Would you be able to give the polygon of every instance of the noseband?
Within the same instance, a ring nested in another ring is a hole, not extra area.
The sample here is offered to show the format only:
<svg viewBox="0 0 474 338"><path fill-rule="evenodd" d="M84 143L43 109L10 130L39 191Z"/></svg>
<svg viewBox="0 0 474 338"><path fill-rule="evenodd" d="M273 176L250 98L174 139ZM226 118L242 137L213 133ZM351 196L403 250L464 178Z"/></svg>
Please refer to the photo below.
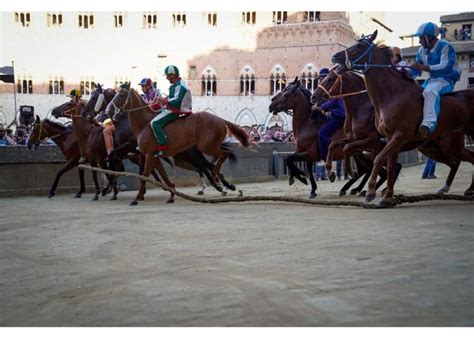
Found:
<svg viewBox="0 0 474 338"><path fill-rule="evenodd" d="M345 93L343 93L343 82L342 75L335 71L336 70L332 70L330 72L336 74L337 78L332 85L329 90L320 84L318 84L318 88L319 88L326 94L328 99L344 98L345 97L361 94L367 92L367 89L355 92ZM334 95L332 94L334 89L338 87L335 86L339 86L339 94Z"/></svg>

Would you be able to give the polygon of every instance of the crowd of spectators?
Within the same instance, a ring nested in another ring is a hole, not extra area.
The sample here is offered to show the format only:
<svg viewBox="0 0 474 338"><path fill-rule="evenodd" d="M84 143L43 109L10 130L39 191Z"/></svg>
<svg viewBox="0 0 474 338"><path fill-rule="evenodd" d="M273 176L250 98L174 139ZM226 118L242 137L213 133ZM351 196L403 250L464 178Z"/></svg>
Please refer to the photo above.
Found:
<svg viewBox="0 0 474 338"><path fill-rule="evenodd" d="M14 132L13 129L5 127L3 124L0 124L0 146L26 145L29 135L31 131L31 125L19 125Z"/></svg>
<svg viewBox="0 0 474 338"><path fill-rule="evenodd" d="M247 131L250 140L256 143L261 142L266 142L264 143L273 142L294 142L295 140L293 131L284 131L282 127L276 124L272 127L254 126L250 127Z"/></svg>

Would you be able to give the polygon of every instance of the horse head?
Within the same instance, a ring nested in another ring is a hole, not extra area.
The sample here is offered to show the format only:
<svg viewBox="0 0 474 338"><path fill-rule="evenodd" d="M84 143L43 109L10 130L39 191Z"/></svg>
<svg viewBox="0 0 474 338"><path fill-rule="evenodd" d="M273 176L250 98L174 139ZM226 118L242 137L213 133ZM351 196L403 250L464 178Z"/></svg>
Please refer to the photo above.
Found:
<svg viewBox="0 0 474 338"><path fill-rule="evenodd" d="M113 97L110 100L106 107L105 112L108 116L113 116L113 119L116 120L120 119L123 114L127 112L126 106L131 104L132 89L130 87L130 81L121 85L119 90L115 92Z"/></svg>
<svg viewBox="0 0 474 338"><path fill-rule="evenodd" d="M344 50L334 54L332 57L332 63L346 66L347 70L354 69L365 69L367 68L366 64L370 64L374 61L373 58L373 51L375 46L374 41L377 36L377 30L375 30L373 34L365 36L357 40L355 44L348 48Z"/></svg>
<svg viewBox="0 0 474 338"><path fill-rule="evenodd" d="M73 100L71 100L61 105L56 107L51 111L51 115L56 118L63 117L72 118L76 110L77 105L79 104L83 106L85 105L85 102L81 100L81 101L77 102Z"/></svg>
<svg viewBox="0 0 474 338"><path fill-rule="evenodd" d="M31 149L33 145L35 150L38 148L43 137L43 132L44 128L42 127L42 123L38 115L36 115L30 135L28 139L27 144L28 149Z"/></svg>
<svg viewBox="0 0 474 338"><path fill-rule="evenodd" d="M297 76L294 81L289 83L287 87L286 87L281 91L277 93L273 98L272 96L271 102L269 106L269 111L275 115L279 113L279 112L283 112L288 113L288 111L295 108L297 103L295 100L296 97L295 94L300 87L300 81Z"/></svg>
<svg viewBox="0 0 474 338"><path fill-rule="evenodd" d="M114 89L103 89L102 85L98 84L96 90L93 91L89 100L81 112L82 116L90 121L92 121L95 116L101 112L105 111L108 104L113 98L116 92ZM104 116L104 118L100 121L104 120L109 116Z"/></svg>

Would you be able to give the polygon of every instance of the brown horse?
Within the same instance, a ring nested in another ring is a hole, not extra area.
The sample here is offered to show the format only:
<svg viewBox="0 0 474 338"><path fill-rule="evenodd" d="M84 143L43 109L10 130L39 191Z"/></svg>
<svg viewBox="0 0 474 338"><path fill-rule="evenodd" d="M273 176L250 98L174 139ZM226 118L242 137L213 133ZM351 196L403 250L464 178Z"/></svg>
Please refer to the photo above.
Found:
<svg viewBox="0 0 474 338"><path fill-rule="evenodd" d="M459 130L470 136L474 136L474 90L470 89L456 92L442 96L441 103L441 110L437 127L432 133L427 136L420 135L417 131L423 115L423 104L422 89L412 81L408 81L391 65L392 53L390 48L373 44L378 32L376 31L371 35L361 38L352 46L345 50L337 53L333 57L333 62L344 65L346 70L355 69L363 71L368 92L371 101L375 109L377 130L388 139L388 143L375 159L374 166L369 182L369 189L365 199L370 202L375 196L375 187L376 177L382 164L387 161L388 178L387 183L387 191L381 204L385 204L394 194L394 165L397 157L402 147L409 142L428 139L437 142L446 136L447 132ZM451 149L454 157L474 164L474 153L464 147ZM472 186L465 194L473 194Z"/></svg>
<svg viewBox="0 0 474 338"><path fill-rule="evenodd" d="M313 163L320 160L319 149L318 130L326 123L325 119L321 118L320 113L311 111L311 104L310 100L311 94L306 88L301 87L301 82L297 78L282 91L273 97L268 110L274 114L278 114L281 110L293 117L292 122L296 140L296 152L288 156L285 161L289 169L290 175L290 185L294 183L293 175L303 183L307 184L305 174L294 163L298 161L305 161L307 171L311 184L311 190L309 198L315 198L317 186L313 176ZM365 184L367 169L371 162L362 156L354 157L354 159L358 165L358 175L353 176L366 176L359 186L351 191L351 195L360 192ZM348 183L344 185L339 194L340 196L345 195L347 190L357 181L357 177L353 177ZM344 133L341 127L331 138L332 142L333 140L344 137ZM342 159L343 155L342 150L338 149L334 156L336 160Z"/></svg>
<svg viewBox="0 0 474 338"><path fill-rule="evenodd" d="M50 189L48 196L50 199L54 196L60 179L62 175L78 165L78 162L81 157L77 140L72 128L73 127L68 127L46 119L41 121L37 115L30 135L27 143L28 149L32 149L33 144L36 150L44 139L52 139L60 149L66 160L65 164L57 173L54 181ZM80 184L80 190L73 196L79 199L85 190L84 175L83 169L78 169Z"/></svg>
<svg viewBox="0 0 474 338"><path fill-rule="evenodd" d="M334 147L345 145L344 151L345 158L353 155L358 152L366 151L371 152L376 155L380 152L385 144L380 141L382 136L378 133L375 124L375 110L367 94L364 79L357 73L349 71L339 74L337 69L333 69L319 86L312 97L316 100L324 96L331 98L340 97L344 99L346 110L346 122L350 121L350 125L346 125L345 128L347 138L331 144L328 156L328 164L330 164L331 152ZM460 160L452 156L450 149L464 146L464 133L460 131L455 131L440 139L439 143L433 142L418 141L405 144L400 151L406 151L414 149L418 146L418 150L427 156L447 165L450 167L450 172L443 187L438 190L437 193L447 193L450 188L460 164ZM399 171L398 165L397 163L397 171Z"/></svg>
<svg viewBox="0 0 474 338"><path fill-rule="evenodd" d="M203 153L217 158L217 162L211 173L213 178L218 181L220 170L223 163L232 153L222 145L228 131L239 140L242 145L247 147L249 143L247 134L241 127L207 112L200 112L191 114L185 118L180 118L166 125L165 131L169 138L168 150L163 153L165 157L174 156L196 145L199 150ZM124 113L128 113L130 125L137 139L140 152L146 156L145 165L143 175L147 177L155 166L161 171L162 163L152 156L158 145L149 123L156 115L134 89L122 88L116 95L108 107L106 112L111 115L114 108L116 116ZM146 182L142 181L139 192L131 204L136 205L138 200L142 197ZM167 177L162 175L168 186L173 186Z"/></svg>
<svg viewBox="0 0 474 338"><path fill-rule="evenodd" d="M107 154L103 137L103 127L92 125L85 119L80 114L86 102L82 101L76 102L71 100L53 109L51 113L54 117L63 116L70 116L72 119L73 128L79 147L80 153L92 167L99 167L104 169L108 169L106 161ZM92 200L97 200L100 193L100 190L97 178L97 172L93 171L92 173L96 192ZM117 199L118 190L110 176L107 176L109 184L112 186L114 194L111 199L113 200ZM101 193L105 196L105 190Z"/></svg>

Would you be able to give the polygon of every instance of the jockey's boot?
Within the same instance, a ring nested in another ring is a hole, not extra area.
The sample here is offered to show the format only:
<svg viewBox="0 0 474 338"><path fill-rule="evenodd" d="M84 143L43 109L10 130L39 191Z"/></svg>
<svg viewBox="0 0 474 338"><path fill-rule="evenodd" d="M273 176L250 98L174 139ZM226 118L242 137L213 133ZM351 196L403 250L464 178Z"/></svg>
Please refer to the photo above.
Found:
<svg viewBox="0 0 474 338"><path fill-rule="evenodd" d="M153 152L153 157L158 158L163 156L164 151L165 151L169 148L165 145L158 144L154 153Z"/></svg>
<svg viewBox="0 0 474 338"><path fill-rule="evenodd" d="M430 128L427 126L423 124L421 124L418 129L419 133L423 135L423 136L427 136L430 132Z"/></svg>

